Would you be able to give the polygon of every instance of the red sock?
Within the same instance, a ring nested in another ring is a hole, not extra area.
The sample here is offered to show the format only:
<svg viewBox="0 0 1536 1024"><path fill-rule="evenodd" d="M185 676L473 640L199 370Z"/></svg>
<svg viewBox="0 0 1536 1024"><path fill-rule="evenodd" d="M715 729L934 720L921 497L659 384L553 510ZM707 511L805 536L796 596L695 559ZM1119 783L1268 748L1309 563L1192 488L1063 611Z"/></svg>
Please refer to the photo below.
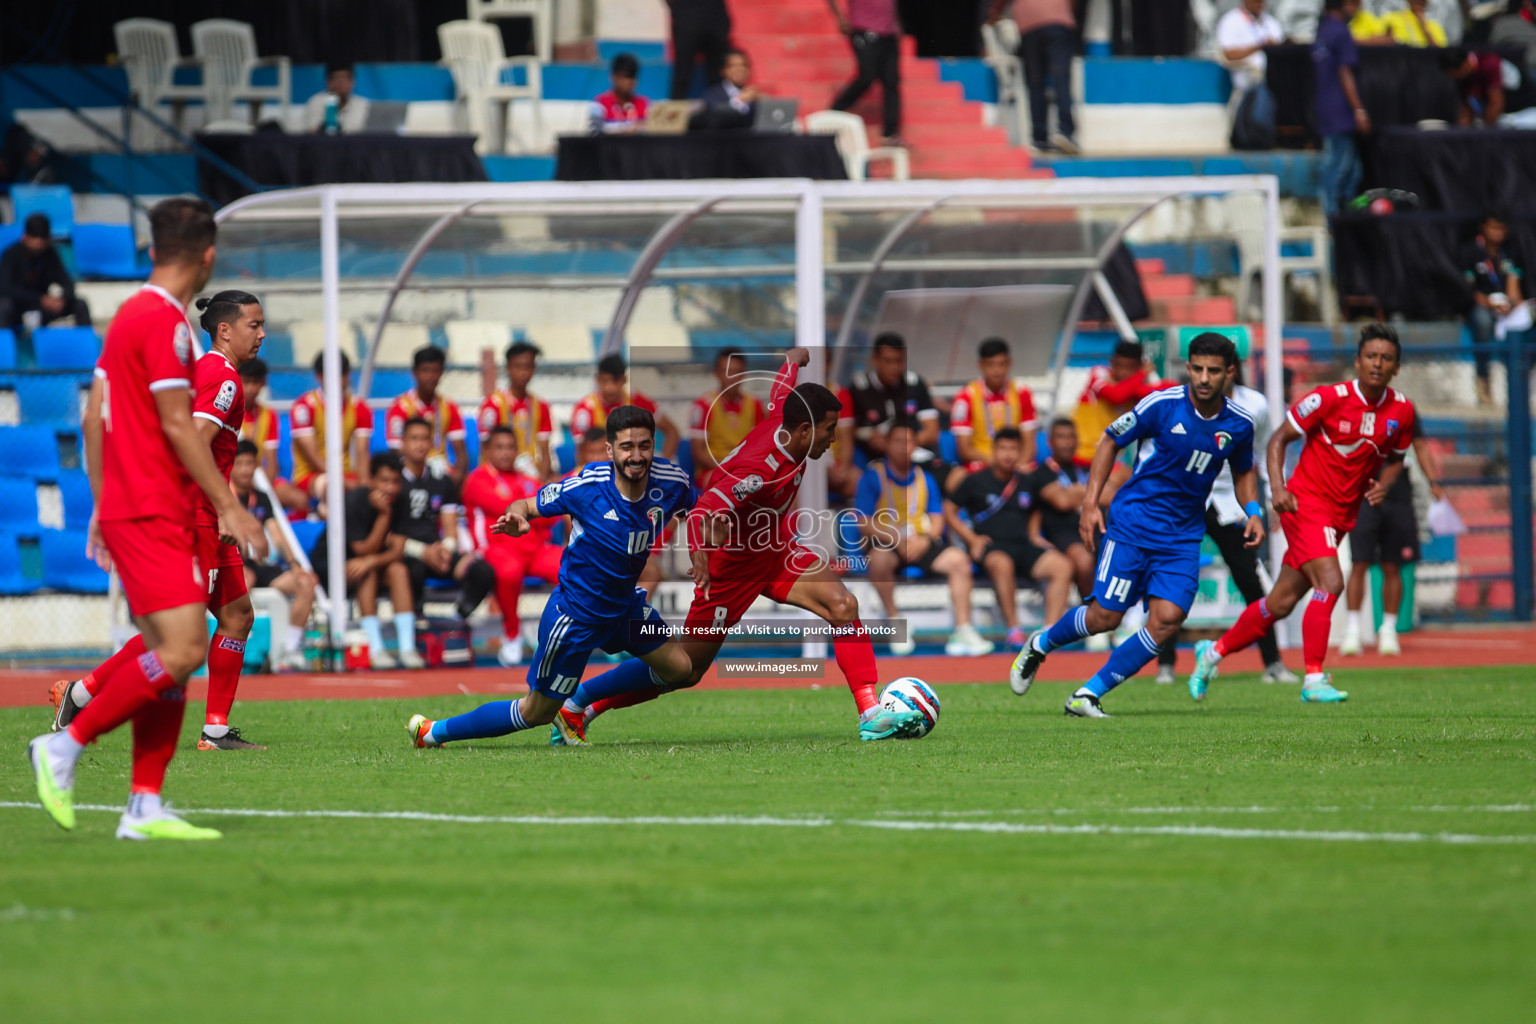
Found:
<svg viewBox="0 0 1536 1024"><path fill-rule="evenodd" d="M878 703L878 673L872 644L867 631L859 619L850 624L856 629L847 635L835 636L833 642L835 660L845 676L861 715Z"/></svg>
<svg viewBox="0 0 1536 1024"><path fill-rule="evenodd" d="M71 722L68 731L75 740L83 745L129 721L144 707L157 699L161 691L176 685L154 651L149 651L119 666L111 676L104 680L100 692Z"/></svg>
<svg viewBox="0 0 1536 1024"><path fill-rule="evenodd" d="M229 712L234 701L243 664L246 641L216 634L211 639L208 657L208 687L206 725L227 725Z"/></svg>
<svg viewBox="0 0 1536 1024"><path fill-rule="evenodd" d="M98 693L101 687L122 664L136 659L145 653L147 648L142 634L136 634L119 650L94 670L86 675L81 681L87 692L93 697Z"/></svg>
<svg viewBox="0 0 1536 1024"><path fill-rule="evenodd" d="M159 692L156 699L147 702L133 717L133 761L131 787L133 793L160 793L168 765L174 755L181 729L185 707L185 688L173 686Z"/></svg>
<svg viewBox="0 0 1536 1024"><path fill-rule="evenodd" d="M646 688L597 701L588 708L586 717L589 721L593 718L610 710L625 708L648 702L661 696L662 690L658 687L651 686Z"/></svg>
<svg viewBox="0 0 1536 1024"><path fill-rule="evenodd" d="M1303 613L1302 631L1304 662L1304 670L1309 675L1321 673L1323 664L1326 658L1331 630L1332 612L1340 596L1314 589L1311 600Z"/></svg>
<svg viewBox="0 0 1536 1024"><path fill-rule="evenodd" d="M1233 625L1214 645L1213 652L1222 657L1242 650L1255 642L1270 631L1276 619L1269 611L1266 597L1247 606Z"/></svg>

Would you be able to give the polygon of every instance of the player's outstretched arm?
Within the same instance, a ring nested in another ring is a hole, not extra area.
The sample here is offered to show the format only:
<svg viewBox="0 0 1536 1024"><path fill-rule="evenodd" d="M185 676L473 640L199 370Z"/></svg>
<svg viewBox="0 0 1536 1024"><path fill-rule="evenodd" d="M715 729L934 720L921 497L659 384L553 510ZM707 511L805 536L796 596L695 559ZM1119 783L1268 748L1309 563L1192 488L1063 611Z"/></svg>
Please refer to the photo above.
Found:
<svg viewBox="0 0 1536 1024"><path fill-rule="evenodd" d="M179 388L167 388L153 392L163 432L192 479L206 495L218 514L220 533L232 536L241 547L254 552L259 559L268 555L267 539L259 523L239 502L215 463L208 443L202 439L191 413L191 402L189 393Z"/></svg>
<svg viewBox="0 0 1536 1024"><path fill-rule="evenodd" d="M1266 446L1266 458L1273 491L1272 506L1276 512L1295 512L1297 507L1296 499L1290 493L1285 485L1284 467L1287 447L1303 436L1288 417L1274 433Z"/></svg>
<svg viewBox="0 0 1536 1024"><path fill-rule="evenodd" d="M492 532L512 537L520 537L526 534L530 528L529 519L542 518L536 509L532 500L524 498L514 501L492 528Z"/></svg>
<svg viewBox="0 0 1536 1024"><path fill-rule="evenodd" d="M1100 495L1109 478L1120 449L1107 432L1100 439L1090 466L1089 477L1080 514L1080 536L1089 552L1094 552L1096 545L1096 535L1104 529L1103 513L1100 504Z"/></svg>

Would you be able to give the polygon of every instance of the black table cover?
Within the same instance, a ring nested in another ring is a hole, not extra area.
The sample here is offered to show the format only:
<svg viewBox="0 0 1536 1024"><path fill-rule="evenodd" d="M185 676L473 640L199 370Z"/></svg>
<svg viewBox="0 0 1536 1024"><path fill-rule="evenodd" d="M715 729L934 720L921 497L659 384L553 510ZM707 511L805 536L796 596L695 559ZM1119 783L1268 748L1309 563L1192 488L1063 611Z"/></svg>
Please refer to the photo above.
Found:
<svg viewBox="0 0 1536 1024"><path fill-rule="evenodd" d="M606 180L770 178L847 179L846 169L832 135L800 135L743 131L724 131L663 135L561 136L559 144L556 178L563 181Z"/></svg>
<svg viewBox="0 0 1536 1024"><path fill-rule="evenodd" d="M1425 209L1478 214L1494 209L1507 212L1536 211L1536 131L1467 128L1442 130L1390 129L1379 134L1368 167L1367 181L1374 185L1403 189L1418 194Z"/></svg>
<svg viewBox="0 0 1536 1024"><path fill-rule="evenodd" d="M254 134L198 135L197 140L207 149L251 177L259 185L290 186L351 182L454 182L487 180L484 167L474 150L474 138L469 136L401 136L393 134L319 135L289 135L263 132ZM247 194L249 190L206 160L199 162L199 188L210 200L221 205Z"/></svg>
<svg viewBox="0 0 1536 1024"><path fill-rule="evenodd" d="M1394 126L1413 125L1422 120L1437 119L1455 124L1459 107L1458 91L1450 79L1439 69L1439 49L1396 46L1360 46L1358 86L1375 131ZM1278 144L1283 147L1300 148L1317 144L1315 105L1315 72L1309 45L1285 44L1268 49L1266 80L1276 99ZM1368 149L1371 136L1365 137Z"/></svg>

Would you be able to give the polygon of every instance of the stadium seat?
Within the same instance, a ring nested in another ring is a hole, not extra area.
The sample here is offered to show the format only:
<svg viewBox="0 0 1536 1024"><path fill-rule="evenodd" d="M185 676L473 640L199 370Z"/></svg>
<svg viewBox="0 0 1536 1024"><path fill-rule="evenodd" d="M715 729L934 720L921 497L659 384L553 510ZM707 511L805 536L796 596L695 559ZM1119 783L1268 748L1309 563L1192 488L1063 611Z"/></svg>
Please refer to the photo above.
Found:
<svg viewBox="0 0 1536 1024"><path fill-rule="evenodd" d="M17 538L13 533L0 533L0 594L13 596L28 594L37 590L41 585L40 581L28 578L23 574Z"/></svg>
<svg viewBox="0 0 1536 1024"><path fill-rule="evenodd" d="M313 520L294 521L290 524L299 545L313 561L313 553L315 545L326 525L323 521Z"/></svg>
<svg viewBox="0 0 1536 1024"><path fill-rule="evenodd" d="M38 508L36 485L29 476L0 476L0 531L36 531L38 527Z"/></svg>
<svg viewBox="0 0 1536 1024"><path fill-rule="evenodd" d="M138 280L146 275L146 268L139 263L133 228L128 224L104 224L83 223L76 225L72 240L76 271L79 277L110 280Z"/></svg>
<svg viewBox="0 0 1536 1024"><path fill-rule="evenodd" d="M85 554L87 533L82 530L47 530L40 533L43 564L43 582L45 586L55 589L81 593L104 594L108 591L108 576Z"/></svg>
<svg viewBox="0 0 1536 1024"><path fill-rule="evenodd" d="M0 328L0 370L7 370L14 369L17 364L17 343L14 331L8 328ZM3 243L0 243L0 249L3 249Z"/></svg>
<svg viewBox="0 0 1536 1024"><path fill-rule="evenodd" d="M92 369L101 352L100 340L92 327L72 327L64 328L42 327L32 335L36 364L40 368Z"/></svg>
<svg viewBox="0 0 1536 1024"><path fill-rule="evenodd" d="M57 433L52 426L27 424L18 426L0 426L0 474L25 475L48 480L55 480L59 473L59 442Z"/></svg>
<svg viewBox="0 0 1536 1024"><path fill-rule="evenodd" d="M544 359L550 363L574 364L593 363L595 359L595 350L591 331L585 327L570 323L528 324L525 333L526 340L538 345L544 354Z"/></svg>
<svg viewBox="0 0 1536 1024"><path fill-rule="evenodd" d="M415 352L431 343L430 334L426 326L418 323L391 322L385 325L378 343L378 351L374 357L376 366L409 366ZM367 324L364 329L365 345L372 342L376 324Z"/></svg>
<svg viewBox="0 0 1536 1024"><path fill-rule="evenodd" d="M325 326L323 321L296 321L289 326L292 339L292 356L295 366L312 367L315 358L323 351ZM358 364L359 345L355 325L348 321L340 323L340 347L355 368Z"/></svg>
<svg viewBox="0 0 1536 1024"><path fill-rule="evenodd" d="M74 228L73 194L68 186L60 185L17 185L11 187L10 194L13 211L13 221L23 225L27 217L35 213L43 213L49 218L52 235L56 237L71 238Z"/></svg>
<svg viewBox="0 0 1536 1024"><path fill-rule="evenodd" d="M21 239L25 225L15 222L0 224L0 252L8 248Z"/></svg>
<svg viewBox="0 0 1536 1024"><path fill-rule="evenodd" d="M65 528L72 530L82 530L87 527L93 506L93 499L87 475L81 471L62 471L57 481L63 506Z"/></svg>
<svg viewBox="0 0 1536 1024"><path fill-rule="evenodd" d="M554 446L551 454L557 470L563 473L574 469L576 464L577 444L573 441L566 441Z"/></svg>
<svg viewBox="0 0 1536 1024"><path fill-rule="evenodd" d="M447 355L449 364L460 366L479 366L482 350L488 348L493 350L498 364L502 362L502 355L512 339L511 326L504 322L480 320L447 321L445 328L448 340Z"/></svg>
<svg viewBox="0 0 1536 1024"><path fill-rule="evenodd" d="M81 381L71 377L55 374L37 376L19 375L13 380L19 402L22 422L31 424L60 423L73 427L81 423L82 391Z"/></svg>

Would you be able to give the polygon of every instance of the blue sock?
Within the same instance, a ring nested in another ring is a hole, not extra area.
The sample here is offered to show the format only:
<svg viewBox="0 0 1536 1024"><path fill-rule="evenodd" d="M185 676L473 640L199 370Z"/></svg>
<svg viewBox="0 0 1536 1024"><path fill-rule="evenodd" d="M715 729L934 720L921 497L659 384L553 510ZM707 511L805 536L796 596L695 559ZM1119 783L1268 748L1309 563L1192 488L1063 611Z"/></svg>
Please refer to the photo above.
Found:
<svg viewBox="0 0 1536 1024"><path fill-rule="evenodd" d="M636 691L652 686L664 686L655 676L648 665L638 658L632 658L614 668L580 684L567 703L568 707L572 705L584 709L601 700Z"/></svg>
<svg viewBox="0 0 1536 1024"><path fill-rule="evenodd" d="M365 616L360 619L360 624L368 639L369 648L371 652L385 652L385 646L382 636L380 622L377 616Z"/></svg>
<svg viewBox="0 0 1536 1024"><path fill-rule="evenodd" d="M485 704L467 713L434 722L431 732L433 739L438 742L503 736L530 728L520 713L520 701L500 701Z"/></svg>
<svg viewBox="0 0 1536 1024"><path fill-rule="evenodd" d="M1043 654L1048 654L1061 647L1085 638L1090 635L1086 625L1087 605L1082 605L1064 616L1036 638L1037 649Z"/></svg>
<svg viewBox="0 0 1536 1024"><path fill-rule="evenodd" d="M1159 646L1144 628L1117 646L1103 667L1084 687L1099 698L1136 673L1158 654Z"/></svg>

